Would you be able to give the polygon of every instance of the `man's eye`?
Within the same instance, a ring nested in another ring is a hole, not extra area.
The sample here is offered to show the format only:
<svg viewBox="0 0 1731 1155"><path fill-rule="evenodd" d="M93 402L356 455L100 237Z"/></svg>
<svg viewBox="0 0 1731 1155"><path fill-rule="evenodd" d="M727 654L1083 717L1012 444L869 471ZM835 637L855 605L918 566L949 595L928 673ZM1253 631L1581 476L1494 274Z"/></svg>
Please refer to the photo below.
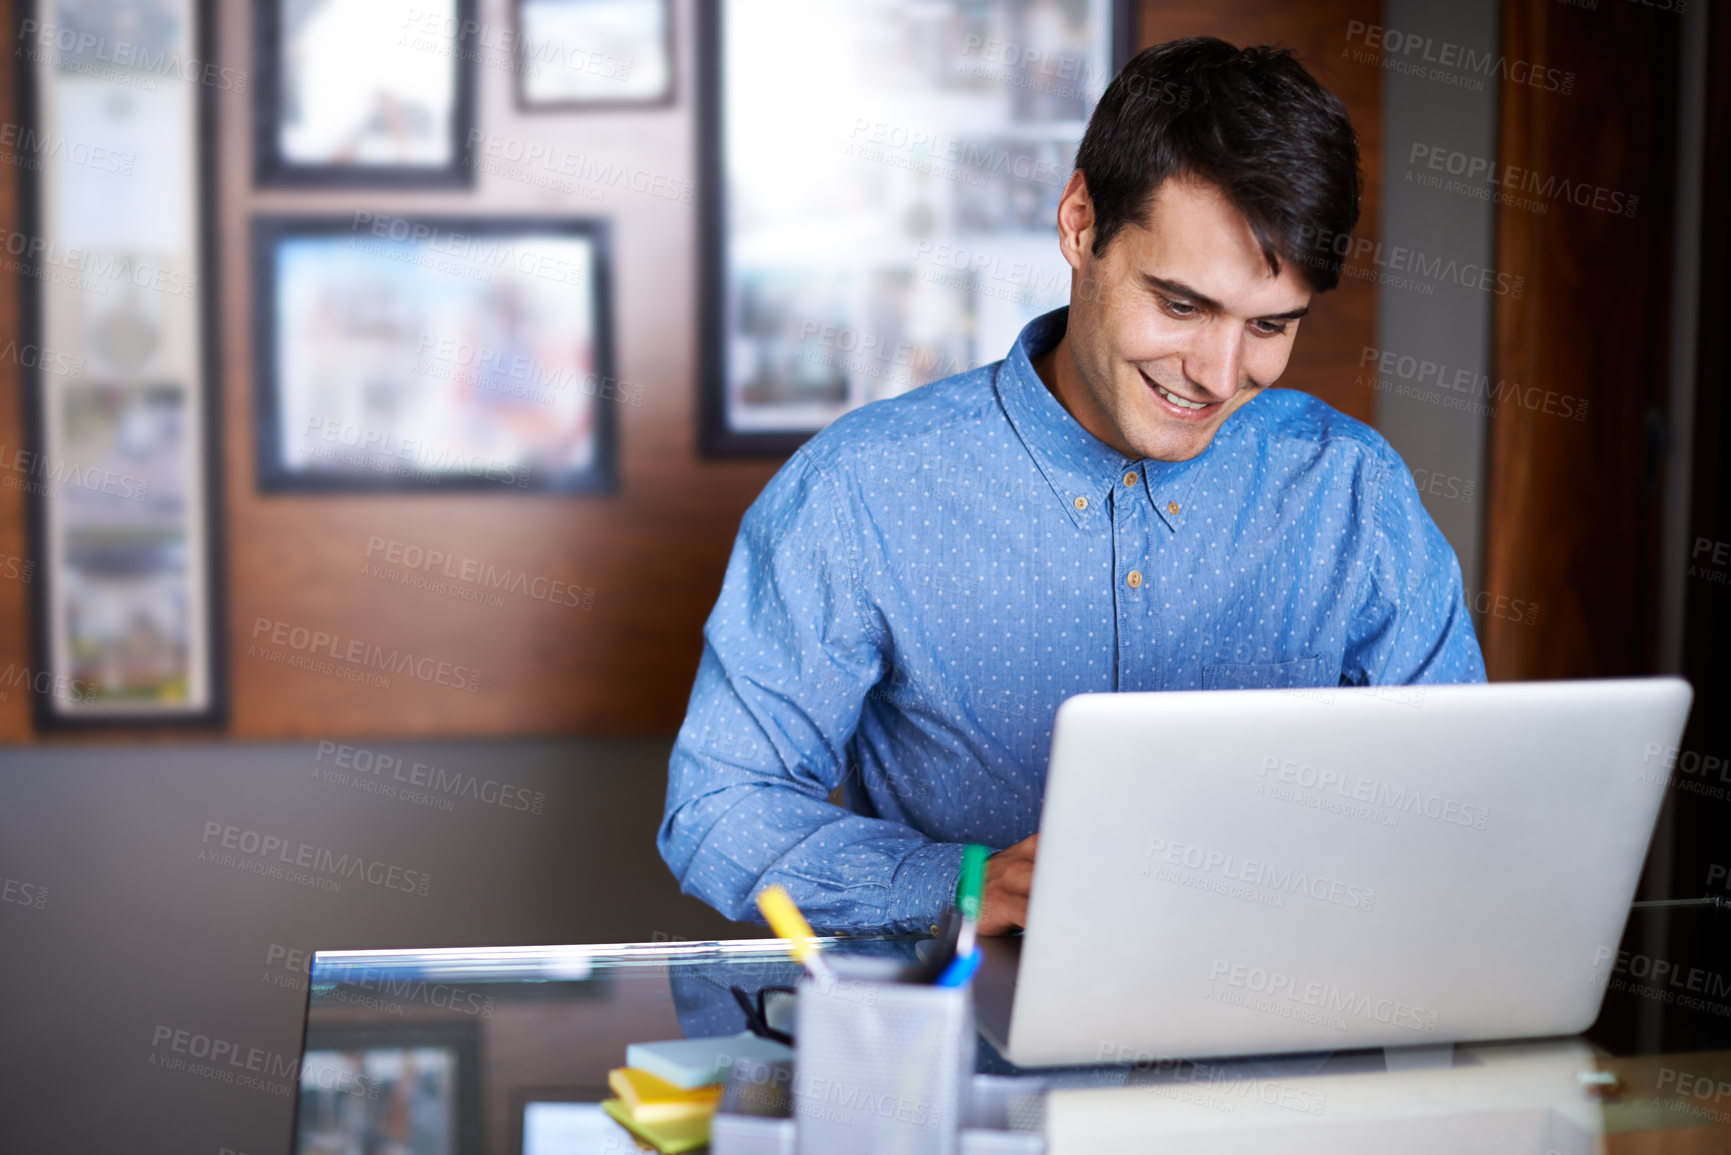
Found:
<svg viewBox="0 0 1731 1155"><path fill-rule="evenodd" d="M1254 330L1262 336L1278 336L1285 333L1287 327L1285 322L1278 323L1265 321L1255 321L1253 325Z"/></svg>
<svg viewBox="0 0 1731 1155"><path fill-rule="evenodd" d="M1160 298L1161 302L1166 311L1176 317L1188 317L1194 315L1198 311L1194 305L1165 298Z"/></svg>

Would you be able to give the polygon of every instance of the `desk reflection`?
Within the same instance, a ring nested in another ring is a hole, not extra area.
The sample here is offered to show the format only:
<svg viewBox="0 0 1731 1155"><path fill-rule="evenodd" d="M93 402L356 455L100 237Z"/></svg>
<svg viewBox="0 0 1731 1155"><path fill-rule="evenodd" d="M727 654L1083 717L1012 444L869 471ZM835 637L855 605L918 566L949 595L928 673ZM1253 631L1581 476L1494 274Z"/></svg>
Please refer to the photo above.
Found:
<svg viewBox="0 0 1731 1155"><path fill-rule="evenodd" d="M801 973L776 939L727 942L319 953L312 961L294 1150L311 1155L533 1155L636 1151L636 1145L594 1106L610 1093L605 1078L634 1041L733 1034L746 1028L734 987L753 997L764 987L793 986ZM977 1068L990 1077L1039 1080L1048 1154L1150 1149L1166 1152L1478 1152L1514 1155L1731 1151L1731 1006L1685 1011L1632 985L1614 991L1589 1037L1391 1051L1380 1050L1032 1071L1017 1070L982 1040ZM912 957L922 939L825 940L834 948ZM1691 941L1718 945L1725 931L1716 923ZM1649 919L1636 918L1630 934L1650 933Z"/></svg>

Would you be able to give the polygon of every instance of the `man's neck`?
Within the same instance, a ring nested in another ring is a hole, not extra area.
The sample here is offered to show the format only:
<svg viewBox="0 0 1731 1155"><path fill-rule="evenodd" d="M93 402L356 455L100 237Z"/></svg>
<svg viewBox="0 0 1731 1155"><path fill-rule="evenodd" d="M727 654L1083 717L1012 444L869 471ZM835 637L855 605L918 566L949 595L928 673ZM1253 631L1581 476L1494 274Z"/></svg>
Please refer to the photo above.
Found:
<svg viewBox="0 0 1731 1155"><path fill-rule="evenodd" d="M1067 400L1064 387L1066 383L1063 378L1069 375L1059 368L1062 361L1067 365L1069 352L1066 333L1048 350L1029 359L1036 374L1047 389L1072 417L1076 417L1075 407Z"/></svg>
<svg viewBox="0 0 1731 1155"><path fill-rule="evenodd" d="M1085 401L1086 395L1077 376L1068 345L1067 332L1051 349L1030 358L1030 363L1037 376L1062 407L1089 433L1124 456L1134 459L1140 455L1112 442L1109 428L1103 419L1097 422L1100 428L1091 427L1089 418L1093 413L1078 413L1078 406L1066 392L1066 387L1074 389L1077 402Z"/></svg>
<svg viewBox="0 0 1731 1155"><path fill-rule="evenodd" d="M1058 349L1064 343L1061 337L1059 343L1046 351L1029 359L1036 374L1048 390L1063 403L1056 387L1055 355Z"/></svg>

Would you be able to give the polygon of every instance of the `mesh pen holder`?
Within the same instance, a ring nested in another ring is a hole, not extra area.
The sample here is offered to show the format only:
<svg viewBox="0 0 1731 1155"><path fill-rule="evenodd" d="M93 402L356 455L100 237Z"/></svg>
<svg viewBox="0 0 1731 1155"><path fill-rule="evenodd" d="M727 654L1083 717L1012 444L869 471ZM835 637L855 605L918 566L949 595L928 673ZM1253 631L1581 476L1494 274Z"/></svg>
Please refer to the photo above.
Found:
<svg viewBox="0 0 1731 1155"><path fill-rule="evenodd" d="M943 988L925 984L807 976L797 986L797 1033L793 1103L799 1155L958 1155L960 1129L965 1125L976 1057L972 995L970 987Z"/></svg>

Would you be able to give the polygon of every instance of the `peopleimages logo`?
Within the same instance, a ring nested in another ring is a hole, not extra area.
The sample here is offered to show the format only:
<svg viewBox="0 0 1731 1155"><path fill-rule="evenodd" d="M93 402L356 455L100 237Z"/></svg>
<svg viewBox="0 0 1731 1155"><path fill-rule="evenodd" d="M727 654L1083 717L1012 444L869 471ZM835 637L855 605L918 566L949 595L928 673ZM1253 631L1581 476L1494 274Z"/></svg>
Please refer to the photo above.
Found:
<svg viewBox="0 0 1731 1155"><path fill-rule="evenodd" d="M5 484L7 488L25 488L46 494L58 485L63 491L75 486L91 492L131 501L142 501L149 493L149 482L99 466L84 466L70 460L57 460L51 465L45 455L20 449L11 449L0 443L0 470L7 474ZM32 486L17 482L12 474L40 479L40 484Z"/></svg>
<svg viewBox="0 0 1731 1155"><path fill-rule="evenodd" d="M86 358L64 353L47 350L33 344L26 343L21 345L15 340L9 340L0 349L0 361L15 362L27 369L39 370L52 376L78 377L83 375L86 363Z"/></svg>
<svg viewBox="0 0 1731 1155"><path fill-rule="evenodd" d="M1728 876L1727 866L1723 864L1710 864L1707 874L1707 884L1710 889L1717 883L1727 890L1731 890L1731 880Z"/></svg>
<svg viewBox="0 0 1731 1155"><path fill-rule="evenodd" d="M476 60L535 78L544 66L553 65L563 70L583 72L605 80L627 82L636 61L631 57L615 56L560 36L538 39L525 36L520 27L451 14L448 5L423 9L411 6L403 22L404 32L398 39L398 44L457 59Z"/></svg>
<svg viewBox="0 0 1731 1155"><path fill-rule="evenodd" d="M1687 966L1654 956L1601 946L1594 951L1594 970L1588 985L1607 984L1610 990L1624 990L1698 1008L1707 1006L1702 999L1688 999L1688 995L1704 995L1723 1000L1731 997L1731 976L1697 967ZM1625 975L1646 985L1631 984L1618 977ZM1721 1006L1716 1013L1725 1014L1731 1009ZM1615 959L1608 971L1602 970L1604 964Z"/></svg>
<svg viewBox="0 0 1731 1155"><path fill-rule="evenodd" d="M1369 256L1370 265L1394 272L1410 272L1435 283L1453 283L1465 288L1522 299L1526 280L1524 276L1501 273L1490 267L1438 256L1430 257L1421 251L1398 245L1384 245L1382 241L1303 224L1299 230L1299 244L1315 253L1332 252L1335 257L1348 262ZM1315 267L1327 262L1319 255L1301 257L1299 262Z"/></svg>
<svg viewBox="0 0 1731 1155"><path fill-rule="evenodd" d="M559 283L589 286L593 270L587 261L570 261L539 250L534 246L492 236L472 235L440 228L407 218L358 211L353 215L352 230L397 243L410 242L421 249L468 265L490 277L490 270L506 270Z"/></svg>
<svg viewBox="0 0 1731 1155"><path fill-rule="evenodd" d="M984 186L986 174L998 173L1016 179L1060 188L1069 176L1053 156L1000 148L997 143L959 137L949 137L928 128L912 127L862 116L855 118L843 154L865 160L883 162L975 186Z"/></svg>
<svg viewBox="0 0 1731 1155"><path fill-rule="evenodd" d="M450 377L457 370L470 370L483 379L476 387L486 392L525 397L546 404L557 400L553 392L571 392L641 408L645 387L571 366L545 365L524 353L424 333L417 342L416 353L429 376ZM499 380L502 376L514 384L507 385Z"/></svg>
<svg viewBox="0 0 1731 1155"><path fill-rule="evenodd" d="M124 176L132 176L137 154L120 151L81 139L72 139L52 131L44 131L7 121L0 123L0 148L21 150L0 159L33 170L41 170L43 161L55 161Z"/></svg>
<svg viewBox="0 0 1731 1155"><path fill-rule="evenodd" d="M330 995L336 1000L402 1014L402 1004L416 1002L461 1014L492 1019L497 998L468 989L401 973L391 968L369 968L346 969L334 980L338 985ZM370 997L359 992L376 992L377 997Z"/></svg>
<svg viewBox="0 0 1731 1155"><path fill-rule="evenodd" d="M1145 876L1164 877L1151 869L1156 862L1205 875L1212 875L1223 881L1242 883L1277 894L1300 895L1353 909L1372 910L1376 895L1375 889L1259 860L1150 836L1145 856L1151 861L1142 869ZM1184 878L1179 876L1165 879L1184 883Z"/></svg>
<svg viewBox="0 0 1731 1155"><path fill-rule="evenodd" d="M369 561L379 555L392 566L434 574L472 585L504 590L557 605L588 609L592 604L595 590L540 575L531 576L525 570L499 569L490 563L371 534L367 540L364 556ZM363 575L369 571L363 566Z"/></svg>
<svg viewBox="0 0 1731 1155"><path fill-rule="evenodd" d="M847 327L807 320L802 323L799 335L800 350L794 355L800 359L877 376L900 377L908 374L894 372L891 366L933 379L967 371L973 367L958 355L946 356L941 350L907 341L892 342L868 332L863 332ZM818 344L835 352L827 356L810 347L814 335Z"/></svg>
<svg viewBox="0 0 1731 1155"><path fill-rule="evenodd" d="M305 843L291 843L284 838L211 820L205 822L199 859L300 882L308 880L284 874L278 864L317 872L327 877L310 881L322 882L318 889L337 890L340 885L333 880L358 878L372 885L425 897L430 886L431 874L386 863ZM255 861L242 861L222 851L235 851Z"/></svg>
<svg viewBox="0 0 1731 1155"><path fill-rule="evenodd" d="M119 281L176 296L197 297L198 278L152 262L138 261L131 254L111 251L96 251L63 245L57 241L0 228L0 248L9 256L21 258L23 263L11 266L14 270L39 278L46 278L49 266L67 274L66 278L51 277L57 283L69 284L96 295L106 295L108 287L86 277L109 281Z"/></svg>
<svg viewBox="0 0 1731 1155"><path fill-rule="evenodd" d="M1731 547L1731 543L1697 535L1691 550L1687 577L1698 578L1708 583L1722 585L1731 584ZM1708 557L1702 561L1704 553Z"/></svg>
<svg viewBox="0 0 1731 1155"><path fill-rule="evenodd" d="M0 672L0 688L0 703L9 700L10 689L21 688L42 697L49 697L61 701L76 703L94 702L100 697L98 687L81 679L72 678L55 671L38 670L33 672L28 666L12 663Z"/></svg>
<svg viewBox="0 0 1731 1155"><path fill-rule="evenodd" d="M1070 271L1059 265L1060 271L1040 267L1030 261L1013 259L1002 253L982 248L921 239L915 243L914 262L921 267L921 278L931 283L965 288L987 295L1026 301L1053 299L1069 291Z"/></svg>
<svg viewBox="0 0 1731 1155"><path fill-rule="evenodd" d="M966 37L962 57L978 57L980 61L1022 71L1030 76L1046 80L1079 81L1080 88L1101 88L1112 78L1111 71L1102 63L1093 62L1074 53L1054 52L1045 48L1028 47L975 33ZM1176 103L1186 90L1170 81L1161 88L1169 93L1169 99ZM957 71L963 71L963 64L958 62ZM976 70L972 75L985 75Z"/></svg>
<svg viewBox="0 0 1731 1155"><path fill-rule="evenodd" d="M158 1024L154 1026L149 1065L285 1097L292 1096L295 1081L300 1074L300 1064L291 1056L188 1030ZM377 1082L344 1071L347 1081L330 1089L377 1098ZM370 1081L374 1088L369 1095L366 1086Z"/></svg>
<svg viewBox="0 0 1731 1155"><path fill-rule="evenodd" d="M691 180L642 169L614 160L603 161L598 157L547 144L512 137L496 132L470 129L466 143L471 154L480 153L483 171L493 171L485 167L489 161L508 161L543 173L552 178L568 177L578 183L575 188L587 187L602 194L588 199L602 199L606 187L620 187L645 196L691 204L695 199L695 183Z"/></svg>
<svg viewBox="0 0 1731 1155"><path fill-rule="evenodd" d="M418 680L473 692L479 691L481 672L477 669L427 657L417 658L413 652L393 649L387 654L382 646L352 638L345 640L340 635L258 616L251 634L255 642L262 637L266 642L310 655L323 655L354 667L386 670L396 674L405 673ZM249 647L248 656L253 656L257 645Z"/></svg>
<svg viewBox="0 0 1731 1155"><path fill-rule="evenodd" d="M1346 41L1360 41L1368 49L1378 50L1383 54L1382 65L1391 70L1459 84L1463 79L1496 77L1501 80L1567 95L1573 92L1575 73L1519 59L1511 61L1505 56L1488 51L1480 52L1469 46L1373 24L1354 19L1347 22ZM1477 91L1483 87L1459 85Z"/></svg>
<svg viewBox="0 0 1731 1155"><path fill-rule="evenodd" d="M1385 379L1390 388L1402 383L1412 386L1412 390L1393 389L1400 395L1416 397L1446 407L1491 417L1496 407L1509 404L1579 422L1586 420L1590 400L1499 378L1493 383L1490 377L1475 370L1405 355L1394 350L1363 346L1358 367L1374 366L1375 374ZM1360 373L1354 383L1384 387L1384 383Z"/></svg>
<svg viewBox="0 0 1731 1155"><path fill-rule="evenodd" d="M48 888L32 883L0 875L0 902L19 905L39 910L45 908L48 897Z"/></svg>
<svg viewBox="0 0 1731 1155"><path fill-rule="evenodd" d="M315 777L320 775L320 765L329 757L332 765L353 772L358 777L372 775L371 781L381 781L387 777L407 787L423 787L436 795L472 799L504 809L541 814L544 803L545 794L491 779L481 780L475 775L446 769L420 761L409 762L398 756L321 739L315 753ZM350 784L346 776L341 784Z"/></svg>
<svg viewBox="0 0 1731 1155"><path fill-rule="evenodd" d="M1395 814L1416 813L1428 818L1480 830L1488 828L1488 809L1444 796L1405 787L1396 787L1359 775L1348 776L1337 770L1319 768L1312 764L1269 755L1264 757L1259 776L1302 789L1370 805ZM1258 785L1257 794L1266 793L1264 786Z"/></svg>
<svg viewBox="0 0 1731 1155"><path fill-rule="evenodd" d="M1649 741L1646 745L1638 781L1666 784L1674 779L1679 789L1721 800L1731 791L1731 755L1718 756ZM1719 785L1708 780L1716 775Z"/></svg>
<svg viewBox="0 0 1731 1155"><path fill-rule="evenodd" d="M1139 1077L1158 1076L1160 1080L1133 1084L1147 1093L1169 1095L1238 1113L1231 1100L1254 1101L1312 1115L1323 1115L1327 1099L1326 1094L1301 1085L1287 1084L1246 1073L1230 1062L1218 1064L1159 1056L1150 1051L1112 1042L1102 1042L1096 1060L1102 1063L1135 1065ZM1212 1094L1212 1100L1184 1098L1183 1092L1199 1084Z"/></svg>
<svg viewBox="0 0 1731 1155"><path fill-rule="evenodd" d="M301 441L312 458L337 464L435 481L464 474L526 489L530 479L530 468L493 459L455 447L434 445L423 439L404 438L395 432L360 426L310 415Z"/></svg>
<svg viewBox="0 0 1731 1155"><path fill-rule="evenodd" d="M1710 1099L1717 1106L1723 1102L1731 1108L1731 1079L1719 1078L1682 1071L1666 1066L1661 1066L1655 1088L1661 1090L1671 1087L1679 1095L1704 1101Z"/></svg>
<svg viewBox="0 0 1731 1155"><path fill-rule="evenodd" d="M1573 182L1553 176L1546 177L1534 171L1437 145L1415 142L1409 152L1409 165L1423 162L1429 170L1463 177L1466 181L1482 180L1494 190L1511 190L1553 200L1563 200L1575 205L1629 217L1636 216L1639 198L1622 192L1580 181Z"/></svg>
<svg viewBox="0 0 1731 1155"><path fill-rule="evenodd" d="M84 59L93 59L106 66L130 70L165 78L176 78L239 94L247 92L248 76L245 71L218 66L159 48L153 52L143 43L99 36L91 31L24 18L19 25L17 55L27 55L34 61L51 49L61 54L57 63L63 71L100 71L81 64ZM116 20L115 27L121 27L125 22Z"/></svg>
<svg viewBox="0 0 1731 1155"><path fill-rule="evenodd" d="M1315 1010L1323 1014L1348 1015L1433 1035L1438 1029L1439 1013L1400 1001L1317 981L1304 981L1280 972L1216 958L1211 963L1209 981L1250 994Z"/></svg>

